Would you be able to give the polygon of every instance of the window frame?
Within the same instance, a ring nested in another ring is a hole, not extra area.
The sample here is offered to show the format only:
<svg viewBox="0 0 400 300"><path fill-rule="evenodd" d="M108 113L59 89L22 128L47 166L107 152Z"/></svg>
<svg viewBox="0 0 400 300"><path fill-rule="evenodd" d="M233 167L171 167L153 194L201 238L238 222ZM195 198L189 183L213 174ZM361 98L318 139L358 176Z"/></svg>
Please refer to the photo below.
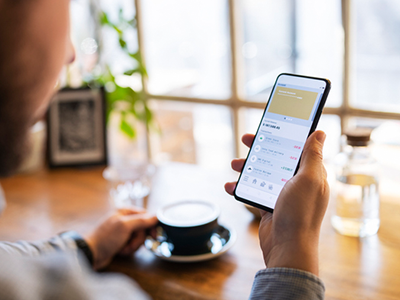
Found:
<svg viewBox="0 0 400 300"><path fill-rule="evenodd" d="M231 97L225 100L209 98L204 98L158 95L154 95L148 92L147 78L142 78L143 92L147 100L176 101L205 104L213 104L225 106L230 109L232 117L232 126L234 138L235 155L240 157L241 140L240 133L244 131L244 123L239 116L241 108L250 108L265 109L265 103L246 100L244 89L245 85L244 72L244 61L240 54L243 43L241 7L241 0L228 0L230 35L231 67L232 72L231 81ZM342 23L344 34L343 81L343 99L342 104L338 107L325 107L323 113L327 115L336 115L340 117L341 123L341 131L347 128L350 118L357 117L384 119L400 119L400 113L377 111L357 108L350 106L350 100L354 94L354 76L352 66L355 49L354 40L354 15L352 12L354 4L354 0L341 0L342 12ZM135 5L137 22L138 46L144 62L146 62L146 54L143 39L143 32L141 0L133 0ZM151 147L149 136L147 140L148 146L148 155L151 160ZM295 10L295 0L293 0L293 6ZM293 35L293 39L297 38Z"/></svg>

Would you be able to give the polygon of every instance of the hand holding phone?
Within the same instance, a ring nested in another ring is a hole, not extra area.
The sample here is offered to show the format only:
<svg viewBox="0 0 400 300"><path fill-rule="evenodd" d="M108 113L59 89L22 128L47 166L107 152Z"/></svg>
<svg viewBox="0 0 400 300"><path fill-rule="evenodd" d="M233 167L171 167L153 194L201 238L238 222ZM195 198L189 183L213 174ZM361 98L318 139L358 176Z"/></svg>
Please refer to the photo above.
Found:
<svg viewBox="0 0 400 300"><path fill-rule="evenodd" d="M258 129L234 192L235 199L270 212L274 209L279 195L286 182L296 173L307 137L315 130L330 89L330 82L326 79L289 74L280 74L277 79L273 88Z"/></svg>
<svg viewBox="0 0 400 300"><path fill-rule="evenodd" d="M262 250L266 266L270 268L277 267L293 268L310 272L318 276L318 247L321 225L327 206L329 198L329 188L323 163L322 152L325 136L324 132L318 131L310 135L305 144L301 163L297 175L285 185L281 192L273 214L266 211L261 212L262 217L259 228L260 245ZM232 163L232 168L239 173L243 168L245 159L234 159ZM251 134L245 134L242 139L243 143L249 148L252 144L255 136ZM226 191L232 196L237 182L230 182L225 185Z"/></svg>

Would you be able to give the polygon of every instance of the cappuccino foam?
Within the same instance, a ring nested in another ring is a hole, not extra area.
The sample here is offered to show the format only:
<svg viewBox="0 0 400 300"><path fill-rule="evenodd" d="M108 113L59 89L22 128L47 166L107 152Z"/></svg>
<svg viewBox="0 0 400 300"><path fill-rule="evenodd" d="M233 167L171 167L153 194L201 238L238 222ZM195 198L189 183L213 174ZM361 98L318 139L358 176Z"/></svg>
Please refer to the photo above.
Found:
<svg viewBox="0 0 400 300"><path fill-rule="evenodd" d="M170 205L165 207L159 212L158 216L159 220L165 224L172 226L185 227L196 226L208 223L216 219L219 213L216 207L210 203L198 201L187 201Z"/></svg>

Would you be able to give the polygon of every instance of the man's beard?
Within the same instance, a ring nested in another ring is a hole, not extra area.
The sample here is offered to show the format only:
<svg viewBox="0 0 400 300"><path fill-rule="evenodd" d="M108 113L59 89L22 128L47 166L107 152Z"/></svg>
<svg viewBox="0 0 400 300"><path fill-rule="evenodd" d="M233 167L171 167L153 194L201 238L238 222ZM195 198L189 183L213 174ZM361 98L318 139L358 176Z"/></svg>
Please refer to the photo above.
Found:
<svg viewBox="0 0 400 300"><path fill-rule="evenodd" d="M31 148L30 134L30 130L29 126L26 126L26 120L16 121L12 122L11 116L8 120L0 120L0 177L4 177L9 176L16 172Z"/></svg>

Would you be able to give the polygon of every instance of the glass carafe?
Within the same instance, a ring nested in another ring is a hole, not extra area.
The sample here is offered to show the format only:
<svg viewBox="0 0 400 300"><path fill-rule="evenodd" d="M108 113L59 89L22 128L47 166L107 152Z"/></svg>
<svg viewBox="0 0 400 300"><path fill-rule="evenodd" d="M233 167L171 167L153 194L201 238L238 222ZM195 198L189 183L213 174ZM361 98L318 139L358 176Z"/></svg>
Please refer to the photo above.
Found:
<svg viewBox="0 0 400 300"><path fill-rule="evenodd" d="M335 159L336 177L335 184L333 188L333 197L336 205L334 214L331 219L332 226L341 234L350 236L363 237L376 234L380 226L379 209L380 203L378 165L374 158L371 156L370 145L370 130L362 129L358 129L346 132L346 143L343 148L342 152L337 155Z"/></svg>

